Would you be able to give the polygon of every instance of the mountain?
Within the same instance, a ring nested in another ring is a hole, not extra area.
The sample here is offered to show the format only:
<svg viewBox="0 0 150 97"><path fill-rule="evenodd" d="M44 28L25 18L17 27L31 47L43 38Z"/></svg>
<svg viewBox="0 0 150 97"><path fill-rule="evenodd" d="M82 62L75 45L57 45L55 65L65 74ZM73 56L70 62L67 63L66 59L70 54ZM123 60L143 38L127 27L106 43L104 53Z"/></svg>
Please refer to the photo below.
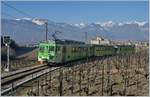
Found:
<svg viewBox="0 0 150 97"><path fill-rule="evenodd" d="M16 42L21 44L26 43L37 43L40 41L45 39L45 22L48 22L48 36L51 40L52 38L52 33L53 35L55 31L63 32L61 33L57 33L56 36L57 38L62 39L68 39L81 41L85 41L85 32L87 32L88 36L88 40L97 36L102 36L109 39L116 40L142 40L146 41L148 40L149 30L149 23L145 22L139 22L121 23L115 23L111 21L110 21L103 23L95 23L87 24L83 23L75 24L59 23L48 20L42 19L37 19L39 18L33 19L27 18L23 18L21 19L15 19L17 20L9 19L1 19L1 21L2 27L1 25L2 31L2 35L10 35Z"/></svg>
<svg viewBox="0 0 150 97"><path fill-rule="evenodd" d="M133 40L148 40L149 32L149 28L148 30L149 26L149 25L150 24L146 23L142 25L137 23L126 23L122 24L116 24L112 26L114 27L111 27L107 30L112 32L114 37L112 37L113 39L124 40L128 39Z"/></svg>

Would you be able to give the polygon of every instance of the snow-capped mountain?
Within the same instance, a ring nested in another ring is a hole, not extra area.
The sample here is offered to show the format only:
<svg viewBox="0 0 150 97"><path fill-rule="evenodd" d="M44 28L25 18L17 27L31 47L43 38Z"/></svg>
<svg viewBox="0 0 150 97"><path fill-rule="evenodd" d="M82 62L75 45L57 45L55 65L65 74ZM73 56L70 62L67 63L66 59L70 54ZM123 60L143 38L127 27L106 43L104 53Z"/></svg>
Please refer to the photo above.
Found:
<svg viewBox="0 0 150 97"><path fill-rule="evenodd" d="M29 21L33 19L25 17L23 18L18 18L14 20L19 20L17 21L22 20L28 20Z"/></svg>
<svg viewBox="0 0 150 97"><path fill-rule="evenodd" d="M86 24L82 22L78 24L72 24L75 26L81 28L85 27L86 25Z"/></svg>
<svg viewBox="0 0 150 97"><path fill-rule="evenodd" d="M112 27L116 24L112 21L106 21L108 22L97 23L99 24L103 27Z"/></svg>
<svg viewBox="0 0 150 97"><path fill-rule="evenodd" d="M132 21L130 22L114 23L113 23L112 22L107 24L113 24L110 28L110 25L109 28L106 24L106 26L103 26L103 27L114 34L114 38L113 36L114 39L119 39L119 40L123 39L126 40L124 39L139 40L148 40L149 32L149 23L144 21L145 22Z"/></svg>
<svg viewBox="0 0 150 97"><path fill-rule="evenodd" d="M149 30L149 23L145 22L131 22L115 23L111 21L110 21L103 23L94 23L88 24L82 23L76 24L58 23L49 20L39 19L35 19L21 18L23 19L18 19L14 20L10 19L3 19L1 20L2 28L2 35L9 35L18 42L21 43L27 43L38 42L45 39L45 27L44 23L47 22L48 22L48 26L49 38L52 38L52 33L53 35L55 31L60 31L63 33L56 34L57 38L64 39L70 39L74 40L83 41L85 40L85 33L86 31L88 35L88 39L94 38L94 37L98 36L102 36L109 39L118 40L148 40Z"/></svg>
<svg viewBox="0 0 150 97"><path fill-rule="evenodd" d="M108 27L108 29L113 27L116 26L123 26L127 24L133 24L137 25L141 27L145 25L146 24L148 23L144 21L142 22L136 21L122 22L117 23L112 21L108 21L106 22L99 22L95 23L98 24L107 29Z"/></svg>
<svg viewBox="0 0 150 97"><path fill-rule="evenodd" d="M125 24L137 24L139 26L143 26L147 23L145 21L143 22L134 21L130 22L123 23Z"/></svg>
<svg viewBox="0 0 150 97"><path fill-rule="evenodd" d="M48 20L40 19L32 19L32 22L38 25L44 25L47 21Z"/></svg>

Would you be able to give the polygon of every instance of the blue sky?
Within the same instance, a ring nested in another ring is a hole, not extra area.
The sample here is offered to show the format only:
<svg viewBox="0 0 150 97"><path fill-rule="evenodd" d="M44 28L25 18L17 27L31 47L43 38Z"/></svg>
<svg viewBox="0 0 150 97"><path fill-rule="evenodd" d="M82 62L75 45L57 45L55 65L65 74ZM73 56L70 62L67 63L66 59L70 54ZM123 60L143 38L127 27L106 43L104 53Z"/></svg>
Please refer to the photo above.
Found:
<svg viewBox="0 0 150 97"><path fill-rule="evenodd" d="M49 19L49 20L57 22L76 23L83 22L87 23L96 22L101 22L110 21L110 20L115 22L134 21L148 21L148 2L146 1L133 2L127 1L121 2L117 1L97 2L99 1L91 2L80 2L82 1L71 2L67 1L63 2L57 1L59 2L43 1L30 1L18 2L12 1L10 2L5 2L8 4L32 16L37 17ZM2 4L2 18L12 18L7 16L4 14L8 14L18 18L28 17L26 16L21 14L6 6Z"/></svg>

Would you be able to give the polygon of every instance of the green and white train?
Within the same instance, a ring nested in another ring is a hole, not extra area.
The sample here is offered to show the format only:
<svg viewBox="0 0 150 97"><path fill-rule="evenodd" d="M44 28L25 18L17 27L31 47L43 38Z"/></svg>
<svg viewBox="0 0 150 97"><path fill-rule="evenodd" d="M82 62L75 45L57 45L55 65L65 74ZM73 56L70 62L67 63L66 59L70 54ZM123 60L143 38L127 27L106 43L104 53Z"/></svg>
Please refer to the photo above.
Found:
<svg viewBox="0 0 150 97"><path fill-rule="evenodd" d="M38 60L39 62L44 63L42 62L51 63L64 63L73 61L87 58L92 57L108 56L112 55L121 54L130 53L134 53L135 49L135 46L131 45L117 45L113 46L109 45L96 45L86 44L83 42L74 41L70 40L51 40L47 41L44 41L39 43Z"/></svg>

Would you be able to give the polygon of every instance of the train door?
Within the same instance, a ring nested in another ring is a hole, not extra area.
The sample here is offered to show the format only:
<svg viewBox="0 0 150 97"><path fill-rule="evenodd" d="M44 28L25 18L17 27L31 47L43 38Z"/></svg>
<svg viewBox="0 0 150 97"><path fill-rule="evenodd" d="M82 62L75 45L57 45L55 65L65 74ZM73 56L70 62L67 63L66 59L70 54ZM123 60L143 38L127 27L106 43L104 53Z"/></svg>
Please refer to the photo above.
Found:
<svg viewBox="0 0 150 97"><path fill-rule="evenodd" d="M66 58L66 46L65 45L61 46L63 47L62 50L62 62L65 62Z"/></svg>
<svg viewBox="0 0 150 97"><path fill-rule="evenodd" d="M56 62L60 63L61 61L62 56L61 58L62 55L62 51L61 48L62 46L58 44L56 46L56 57L55 62Z"/></svg>

